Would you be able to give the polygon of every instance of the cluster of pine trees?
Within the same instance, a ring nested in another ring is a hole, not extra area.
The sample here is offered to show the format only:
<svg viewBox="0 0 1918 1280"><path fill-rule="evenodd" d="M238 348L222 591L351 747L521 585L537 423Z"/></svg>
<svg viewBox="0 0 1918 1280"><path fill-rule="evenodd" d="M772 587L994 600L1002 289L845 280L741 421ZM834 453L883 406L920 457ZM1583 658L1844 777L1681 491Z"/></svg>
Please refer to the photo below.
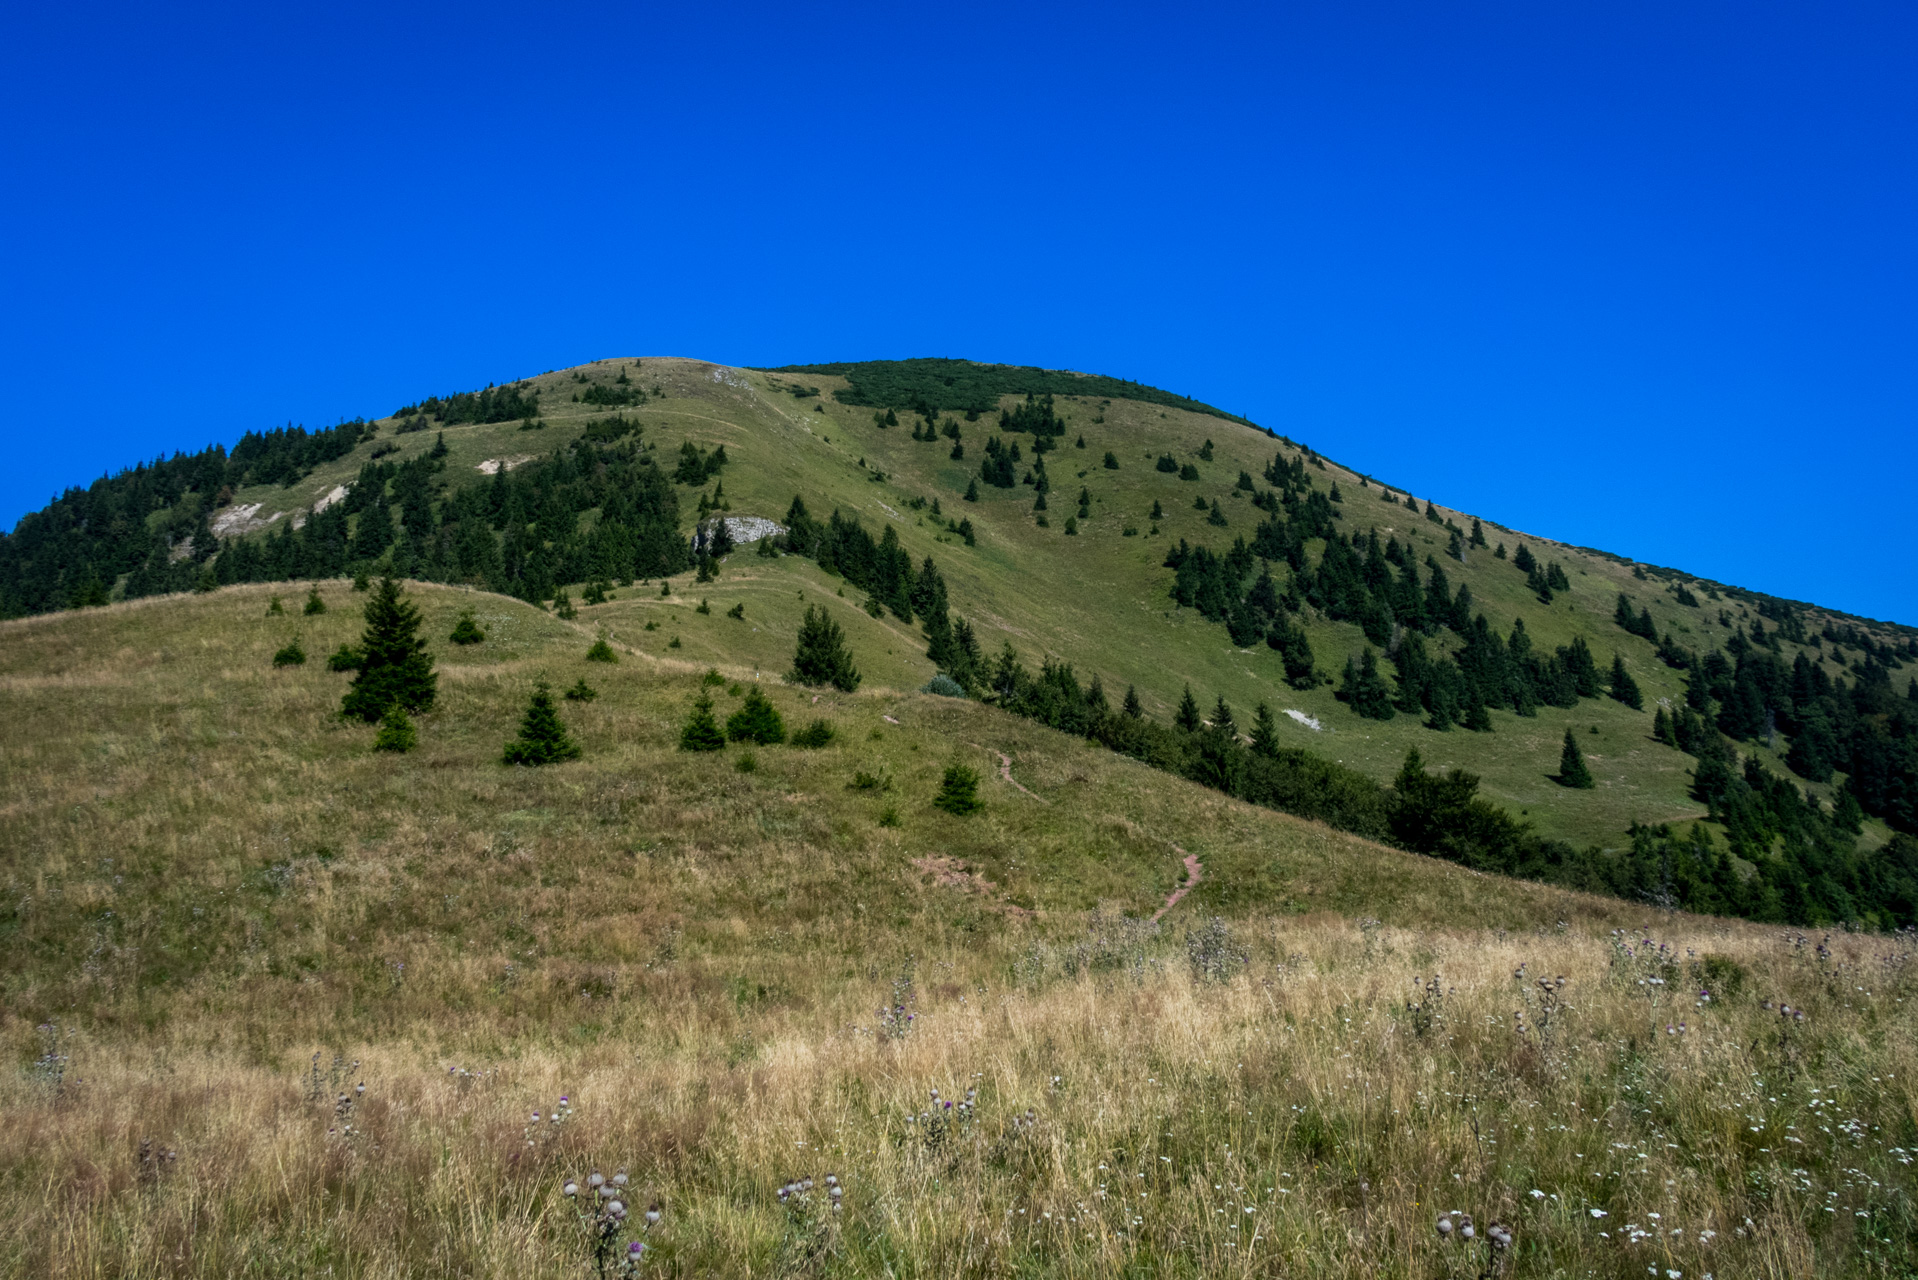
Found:
<svg viewBox="0 0 1918 1280"><path fill-rule="evenodd" d="M500 386L489 385L480 391L457 393L444 397L430 397L420 402L402 407L393 416L401 421L400 432L424 430L432 419L441 425L488 424L538 418L539 414L539 391L522 382Z"/></svg>
<svg viewBox="0 0 1918 1280"><path fill-rule="evenodd" d="M167 584L157 590L185 590L201 584L202 570L220 548L210 529L211 514L241 486L272 483L291 486L321 464L344 456L373 434L371 425L358 421L310 432L299 425L245 434L230 453L222 446L156 460L98 480L86 488L71 488L46 507L22 518L12 533L0 534L0 618L106 603L117 579L144 566L157 569Z"/></svg>
<svg viewBox="0 0 1918 1280"><path fill-rule="evenodd" d="M1917 656L1901 646L1879 643L1852 627L1845 633L1826 627L1834 645L1847 638L1863 656L1851 667L1854 679L1833 678L1802 649L1787 664L1780 640L1806 631L1793 614L1782 613L1774 631L1754 622L1751 634L1738 626L1724 649L1700 654L1683 648L1669 635L1660 638L1648 610L1638 610L1622 592L1613 615L1619 627L1659 645L1660 657L1686 674L1686 701L1668 717L1661 707L1654 719L1654 737L1701 759L1701 767L1730 758L1726 740L1775 744L1779 733L1790 738L1784 759L1793 772L1812 782L1827 783L1838 771L1847 774L1843 799L1904 832L1918 832L1918 679L1908 679L1902 697L1894 688L1893 673ZM1826 635L1807 637L1822 644Z"/></svg>

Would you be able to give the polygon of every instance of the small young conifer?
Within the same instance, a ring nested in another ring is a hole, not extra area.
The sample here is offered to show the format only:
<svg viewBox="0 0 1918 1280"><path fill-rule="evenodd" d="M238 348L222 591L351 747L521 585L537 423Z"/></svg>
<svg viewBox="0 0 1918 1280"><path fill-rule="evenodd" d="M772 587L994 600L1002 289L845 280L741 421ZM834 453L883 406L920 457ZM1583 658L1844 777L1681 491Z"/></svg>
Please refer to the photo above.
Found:
<svg viewBox="0 0 1918 1280"><path fill-rule="evenodd" d="M934 806L956 816L967 816L985 808L977 793L979 776L977 772L961 764L953 764L946 769L939 792L932 802Z"/></svg>
<svg viewBox="0 0 1918 1280"><path fill-rule="evenodd" d="M1251 749L1254 754L1270 759L1277 756L1279 749L1279 741L1275 716L1267 703L1260 700L1255 709L1255 719L1251 734Z"/></svg>
<svg viewBox="0 0 1918 1280"><path fill-rule="evenodd" d="M794 733L790 739L793 746L812 749L822 748L830 744L836 736L836 731L831 722L823 719L816 719L810 724Z"/></svg>
<svg viewBox="0 0 1918 1280"><path fill-rule="evenodd" d="M585 655L586 661L614 664L618 663L619 659L616 653L607 642L605 638L601 635L589 649Z"/></svg>
<svg viewBox="0 0 1918 1280"><path fill-rule="evenodd" d="M1356 664L1349 658L1339 694L1362 717L1383 720L1390 720L1396 712L1390 689L1379 671L1374 651L1368 645Z"/></svg>
<svg viewBox="0 0 1918 1280"><path fill-rule="evenodd" d="M965 545L970 546L976 545L976 533L968 517L961 520L957 531L964 540Z"/></svg>
<svg viewBox="0 0 1918 1280"><path fill-rule="evenodd" d="M269 616L284 616L284 610L281 599L277 594L271 597L267 612Z"/></svg>
<svg viewBox="0 0 1918 1280"><path fill-rule="evenodd" d="M1119 469L1119 462L1114 452L1107 450L1104 456L1103 465L1105 469L1115 470Z"/></svg>
<svg viewBox="0 0 1918 1280"><path fill-rule="evenodd" d="M429 711L435 703L437 678L423 639L418 636L421 619L418 609L401 598L398 584L391 577L382 579L363 609L367 625L358 648L364 656L359 672L342 701L342 713L372 723L383 716L387 706L395 702L414 713Z"/></svg>
<svg viewBox="0 0 1918 1280"><path fill-rule="evenodd" d="M537 683L522 719L518 737L505 745L501 763L512 765L545 765L578 758L582 749L570 738L558 717L548 684L542 680Z"/></svg>
<svg viewBox="0 0 1918 1280"><path fill-rule="evenodd" d="M469 645L483 642L485 638L484 632L478 627L471 610L463 611L449 638L451 642L461 645Z"/></svg>
<svg viewBox="0 0 1918 1280"><path fill-rule="evenodd" d="M306 654L298 638L296 638L274 653L272 661L275 667L302 665L306 662Z"/></svg>
<svg viewBox="0 0 1918 1280"><path fill-rule="evenodd" d="M725 746L725 737L712 713L712 698L702 691L693 704L693 709L682 728L679 745L681 751L708 752L720 750Z"/></svg>
<svg viewBox="0 0 1918 1280"><path fill-rule="evenodd" d="M1122 714L1133 719L1142 719L1144 715L1142 704L1136 692L1136 687L1129 685L1122 707Z"/></svg>
<svg viewBox="0 0 1918 1280"><path fill-rule="evenodd" d="M1078 532L1077 521L1077 516L1069 516L1066 521L1064 529L1065 536L1077 536Z"/></svg>
<svg viewBox="0 0 1918 1280"><path fill-rule="evenodd" d="M381 720L373 745L375 751L405 753L417 747L417 734L413 723L398 702L389 705Z"/></svg>
<svg viewBox="0 0 1918 1280"><path fill-rule="evenodd" d="M1196 732L1202 727L1202 720L1198 705L1188 683L1185 687L1179 707L1175 716L1175 723L1177 727L1188 732Z"/></svg>
<svg viewBox="0 0 1918 1280"><path fill-rule="evenodd" d="M1572 729L1568 727L1565 733L1559 774L1557 780L1561 786L1574 789L1591 789L1595 787L1595 780L1586 765Z"/></svg>
<svg viewBox="0 0 1918 1280"><path fill-rule="evenodd" d="M1149 518L1155 522L1164 518L1164 514L1161 503L1158 499L1155 498Z"/></svg>
<svg viewBox="0 0 1918 1280"><path fill-rule="evenodd" d="M748 741L761 745L773 745L785 742L786 732L780 712L757 688L749 689L740 707L729 718L725 726L727 739L735 742Z"/></svg>
<svg viewBox="0 0 1918 1280"><path fill-rule="evenodd" d="M1616 700L1636 710L1642 708L1642 695L1637 685L1625 667L1621 656L1615 654L1610 678L1611 696Z"/></svg>
<svg viewBox="0 0 1918 1280"><path fill-rule="evenodd" d="M1214 499L1211 504L1207 523L1217 527L1225 527L1228 523L1218 501Z"/></svg>
<svg viewBox="0 0 1918 1280"><path fill-rule="evenodd" d="M321 615L328 610L316 587L310 588L308 597L303 608L303 613L308 616Z"/></svg>
<svg viewBox="0 0 1918 1280"><path fill-rule="evenodd" d="M587 684L582 676L575 685L566 690L564 696L568 701L589 702L596 699L598 695L597 691Z"/></svg>
<svg viewBox="0 0 1918 1280"><path fill-rule="evenodd" d="M327 660L328 670L336 672L358 670L364 661L364 655L351 645L343 643Z"/></svg>
<svg viewBox="0 0 1918 1280"><path fill-rule="evenodd" d="M578 615L569 593L562 587L556 593L554 601L555 614L563 620L575 620Z"/></svg>
<svg viewBox="0 0 1918 1280"><path fill-rule="evenodd" d="M1664 709L1661 707L1656 709L1652 729L1652 737L1657 741L1666 745L1673 746L1677 745L1671 722Z"/></svg>
<svg viewBox="0 0 1918 1280"><path fill-rule="evenodd" d="M836 621L822 608L809 606L802 621L791 676L796 683L812 686L830 685L845 692L853 692L862 679L845 644L843 632Z"/></svg>

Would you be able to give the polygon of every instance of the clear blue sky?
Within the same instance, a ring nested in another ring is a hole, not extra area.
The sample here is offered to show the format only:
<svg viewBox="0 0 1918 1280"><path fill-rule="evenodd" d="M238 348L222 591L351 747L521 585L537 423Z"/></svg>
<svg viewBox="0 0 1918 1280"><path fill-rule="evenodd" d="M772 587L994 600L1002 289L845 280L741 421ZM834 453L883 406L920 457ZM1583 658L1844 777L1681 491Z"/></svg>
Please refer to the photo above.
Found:
<svg viewBox="0 0 1918 1280"><path fill-rule="evenodd" d="M0 23L0 371L5 374L0 524L111 468L291 420L315 426L602 355L680 354L745 365L934 354L1082 369L1139 379L1234 409L1399 486L1503 523L1778 594L1918 624L1918 155L1918 11L1907 5L1759 3L1719 4L876 7L726 6L9 6Z"/></svg>

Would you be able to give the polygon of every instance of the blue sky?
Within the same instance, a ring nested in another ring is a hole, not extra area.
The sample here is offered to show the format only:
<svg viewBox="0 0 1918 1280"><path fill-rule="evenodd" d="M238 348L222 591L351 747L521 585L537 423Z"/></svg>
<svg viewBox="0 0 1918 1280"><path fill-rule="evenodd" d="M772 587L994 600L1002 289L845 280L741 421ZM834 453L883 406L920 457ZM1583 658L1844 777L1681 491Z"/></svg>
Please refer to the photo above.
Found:
<svg viewBox="0 0 1918 1280"><path fill-rule="evenodd" d="M1779 594L1918 625L1918 314L1918 13L1909 6L1755 4L859 7L739 6L11 6L1 21L0 371L6 375L0 525L108 469L292 420L315 426L598 356L679 354L743 365L936 354L1080 369L1140 379L1238 411L1389 482L1502 523Z"/></svg>

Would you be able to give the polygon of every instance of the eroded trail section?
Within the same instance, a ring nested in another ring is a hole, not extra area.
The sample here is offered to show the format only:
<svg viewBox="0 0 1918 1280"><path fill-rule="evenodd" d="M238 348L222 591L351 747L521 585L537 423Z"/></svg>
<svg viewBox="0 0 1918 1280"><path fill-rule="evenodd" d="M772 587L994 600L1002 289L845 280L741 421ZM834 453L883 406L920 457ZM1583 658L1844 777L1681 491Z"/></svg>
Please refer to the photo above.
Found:
<svg viewBox="0 0 1918 1280"><path fill-rule="evenodd" d="M1155 923L1195 887L1199 884L1203 877L1203 867L1198 857L1186 851L1176 843L1171 846L1182 857L1187 875L1187 880L1169 895L1164 905L1151 918Z"/></svg>
<svg viewBox="0 0 1918 1280"><path fill-rule="evenodd" d="M992 750L991 753L997 756L1000 763L999 773L1003 780L1024 794L1042 803L1050 803L1046 799L1037 795L1017 781L1011 774L1012 761L1010 756L1002 751ZM982 751L989 750L976 744L969 744Z"/></svg>

